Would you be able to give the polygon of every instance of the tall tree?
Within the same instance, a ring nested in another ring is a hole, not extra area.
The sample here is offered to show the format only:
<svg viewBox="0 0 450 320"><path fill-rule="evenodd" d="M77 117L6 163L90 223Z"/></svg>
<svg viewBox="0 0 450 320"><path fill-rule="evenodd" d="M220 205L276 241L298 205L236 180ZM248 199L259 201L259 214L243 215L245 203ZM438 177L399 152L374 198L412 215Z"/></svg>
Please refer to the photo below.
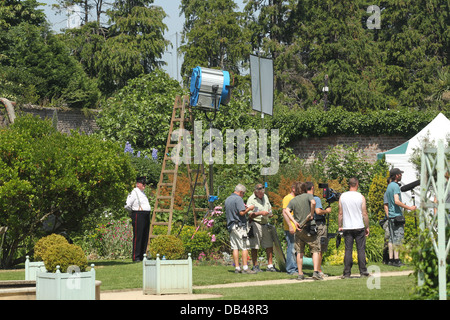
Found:
<svg viewBox="0 0 450 320"><path fill-rule="evenodd" d="M151 5L154 0L117 0L107 9L108 25L104 26L101 21L88 23L78 29L67 30L65 35L70 47L74 49L73 54L83 65L86 71L90 76L98 79L99 86L103 94L107 96L126 85L128 81L142 74L148 73L163 64L162 56L169 43L163 36L168 27L162 22L166 15L162 8Z"/></svg>
<svg viewBox="0 0 450 320"><path fill-rule="evenodd" d="M4 30L17 25L25 21L31 24L36 25L41 25L45 23L45 15L42 9L37 9L39 4L37 0L0 0L0 30Z"/></svg>
<svg viewBox="0 0 450 320"><path fill-rule="evenodd" d="M382 2L383 9L381 17L382 26L381 27L379 41L384 54L385 75L384 79L385 85L398 102L396 103L409 106L424 107L427 99L428 103L442 105L433 98L426 99L434 94L433 89L441 80L441 75L449 71L450 25L450 11L449 2L445 0L422 0L414 1L410 0L398 1L391 0Z"/></svg>
<svg viewBox="0 0 450 320"><path fill-rule="evenodd" d="M246 4L244 9L245 19L245 28L249 30L253 52L267 58L273 58L274 64L275 86L278 92L284 96L286 102L291 106L299 103L303 103L310 93L309 92L312 85L307 78L300 56L300 48L298 44L296 29L298 23L296 13L298 0L243 0Z"/></svg>
<svg viewBox="0 0 450 320"><path fill-rule="evenodd" d="M240 63L249 52L250 44L247 36L242 27L242 15L238 12L236 3L232 0L182 0L180 8L185 17L185 21L182 35L183 43L179 50L184 54L184 60L181 70L181 75L190 75L192 68L199 66L211 68L218 68L239 73Z"/></svg>
<svg viewBox="0 0 450 320"><path fill-rule="evenodd" d="M50 31L42 10L36 9L38 2L31 0L21 1L3 0L4 7L0 7L0 89L2 95L19 102L34 103L42 103L47 100L61 100L73 107L94 107L98 99L99 92L94 81L89 80L79 63L70 55L70 51L62 41Z"/></svg>

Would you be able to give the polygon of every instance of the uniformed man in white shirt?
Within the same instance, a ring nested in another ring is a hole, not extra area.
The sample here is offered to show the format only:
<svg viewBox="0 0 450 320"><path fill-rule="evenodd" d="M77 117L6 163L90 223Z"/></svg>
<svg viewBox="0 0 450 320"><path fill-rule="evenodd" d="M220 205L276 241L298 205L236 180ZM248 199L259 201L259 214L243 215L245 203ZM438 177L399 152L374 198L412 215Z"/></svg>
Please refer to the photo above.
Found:
<svg viewBox="0 0 450 320"><path fill-rule="evenodd" d="M138 177L136 180L136 186L128 196L125 207L126 210L130 211L131 215L133 230L133 247L132 260L138 262L143 260L143 256L146 252L148 242L150 222L150 214L151 208L147 197L144 191L146 184L146 177Z"/></svg>

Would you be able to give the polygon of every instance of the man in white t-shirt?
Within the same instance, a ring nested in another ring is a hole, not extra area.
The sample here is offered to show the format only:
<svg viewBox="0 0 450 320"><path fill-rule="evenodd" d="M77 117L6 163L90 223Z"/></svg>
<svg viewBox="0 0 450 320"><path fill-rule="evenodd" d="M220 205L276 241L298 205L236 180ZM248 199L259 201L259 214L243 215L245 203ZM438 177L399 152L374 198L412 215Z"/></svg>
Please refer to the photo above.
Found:
<svg viewBox="0 0 450 320"><path fill-rule="evenodd" d="M345 245L344 266L344 270L342 278L349 278L351 273L352 264L353 264L352 251L354 240L356 243L358 260L358 264L361 276L368 276L366 264L365 245L366 247L366 238L369 234L369 220L366 207L366 201L364 196L358 192L359 183L356 177L349 179L349 191L342 194L339 200L339 212L338 221L339 231L343 231Z"/></svg>

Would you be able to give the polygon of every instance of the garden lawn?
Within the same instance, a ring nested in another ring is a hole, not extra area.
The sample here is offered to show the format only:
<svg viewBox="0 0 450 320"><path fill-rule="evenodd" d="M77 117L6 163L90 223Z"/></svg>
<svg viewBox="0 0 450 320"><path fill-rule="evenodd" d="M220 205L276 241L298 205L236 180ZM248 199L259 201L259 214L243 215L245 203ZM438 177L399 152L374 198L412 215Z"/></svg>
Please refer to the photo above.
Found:
<svg viewBox="0 0 450 320"><path fill-rule="evenodd" d="M350 300L355 299L362 300L369 299L373 300L392 299L409 299L412 288L416 282L413 276L381 277L380 289L368 289L367 284L368 278L325 281L305 282L297 281L295 276L290 276L285 273L264 272L256 274L235 274L233 266L211 266L203 265L193 267L193 286L199 286L240 282L249 282L249 286L236 288L195 289L194 293L211 293L223 295L223 299L267 300L320 299L336 300L343 299ZM129 260L94 261L96 273L96 280L102 281L101 290L121 290L142 288L142 263L135 263ZM0 269L0 280L24 280L24 269L7 271ZM251 281L276 280L277 279L292 279L292 284L269 285L262 287L251 287ZM323 266L324 271L331 276L342 275L343 266ZM395 268L380 264L375 264L380 268L381 272L406 270L410 267ZM307 276L312 276L312 269L306 267L304 271ZM353 266L352 273L358 273L357 266Z"/></svg>
<svg viewBox="0 0 450 320"><path fill-rule="evenodd" d="M379 289L370 289L367 285L368 278L356 278L340 280L305 282L294 280L292 284L287 284L260 286L251 286L250 282L248 286L243 287L208 289L195 289L193 293L200 294L217 294L223 296L213 300L407 300L411 299L411 295L415 280L413 276L394 276L390 277L382 277L380 283Z"/></svg>

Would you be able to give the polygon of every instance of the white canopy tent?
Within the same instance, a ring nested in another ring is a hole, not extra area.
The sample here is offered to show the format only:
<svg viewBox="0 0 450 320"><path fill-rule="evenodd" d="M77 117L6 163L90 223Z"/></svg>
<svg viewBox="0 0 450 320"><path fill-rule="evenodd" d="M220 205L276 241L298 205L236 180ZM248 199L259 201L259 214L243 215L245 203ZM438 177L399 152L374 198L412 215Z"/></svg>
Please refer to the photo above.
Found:
<svg viewBox="0 0 450 320"><path fill-rule="evenodd" d="M401 184L404 185L408 184L420 179L420 173L416 170L414 166L410 161L415 149L420 149L424 140L426 139L436 144L438 140L442 139L445 143L450 133L450 120L441 113L439 113L429 124L408 141L393 149L377 154L377 158L380 159L385 155L385 160L390 166L390 168L398 168L403 171ZM402 192L402 201L408 205L418 205L420 200L419 197L412 198L414 194L419 195L420 193L419 187L415 187L412 191Z"/></svg>

